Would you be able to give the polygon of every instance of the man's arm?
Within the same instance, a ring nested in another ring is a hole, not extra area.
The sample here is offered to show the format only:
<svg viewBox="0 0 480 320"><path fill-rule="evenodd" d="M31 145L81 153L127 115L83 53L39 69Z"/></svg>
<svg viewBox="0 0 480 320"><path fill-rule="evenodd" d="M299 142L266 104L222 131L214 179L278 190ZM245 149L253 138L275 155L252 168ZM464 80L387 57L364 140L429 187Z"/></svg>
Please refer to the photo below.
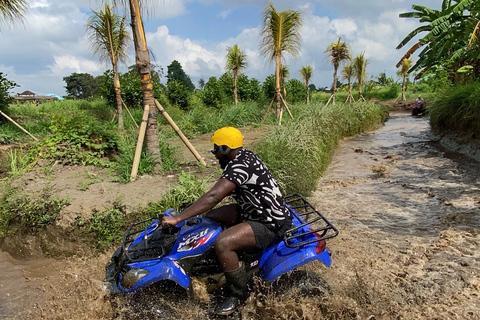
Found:
<svg viewBox="0 0 480 320"><path fill-rule="evenodd" d="M175 225L182 221L201 214L211 209L227 196L235 189L237 185L233 182L224 178L220 178L214 186L190 206L183 211L179 216L173 217L164 217L162 221L162 225L165 225L167 223L171 225Z"/></svg>

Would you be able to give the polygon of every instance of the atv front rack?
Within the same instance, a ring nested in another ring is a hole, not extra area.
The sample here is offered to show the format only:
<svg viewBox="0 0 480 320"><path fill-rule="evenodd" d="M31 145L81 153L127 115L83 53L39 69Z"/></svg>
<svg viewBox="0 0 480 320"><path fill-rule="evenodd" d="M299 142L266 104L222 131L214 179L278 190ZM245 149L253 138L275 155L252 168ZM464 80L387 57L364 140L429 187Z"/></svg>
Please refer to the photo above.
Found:
<svg viewBox="0 0 480 320"><path fill-rule="evenodd" d="M159 227L161 230L161 225L157 218L151 218L134 223L130 225L124 235L122 245L122 249L128 262L136 262L148 260L162 257L165 253L164 247L161 243L157 243L150 237ZM135 241L139 234L143 235L141 241Z"/></svg>
<svg viewBox="0 0 480 320"><path fill-rule="evenodd" d="M294 248L334 237L338 235L338 230L317 210L302 196L298 194L291 194L284 197L286 204L292 214L300 223L285 233L284 238L285 245L290 248Z"/></svg>

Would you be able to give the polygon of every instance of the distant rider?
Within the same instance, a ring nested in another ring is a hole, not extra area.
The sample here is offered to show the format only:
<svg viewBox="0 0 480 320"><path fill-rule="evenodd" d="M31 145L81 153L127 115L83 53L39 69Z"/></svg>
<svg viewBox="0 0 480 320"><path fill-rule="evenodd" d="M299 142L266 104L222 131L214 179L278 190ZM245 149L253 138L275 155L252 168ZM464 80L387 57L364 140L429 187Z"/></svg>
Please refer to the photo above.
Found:
<svg viewBox="0 0 480 320"><path fill-rule="evenodd" d="M415 105L412 109L412 116L417 116L415 115L423 114L425 111L425 104L424 100L421 95L420 93L415 101Z"/></svg>
<svg viewBox="0 0 480 320"><path fill-rule="evenodd" d="M419 94L416 100L417 107L418 106L420 107L423 106L424 102L424 100L421 95L422 94Z"/></svg>
<svg viewBox="0 0 480 320"><path fill-rule="evenodd" d="M246 273L245 266L240 262L236 251L252 248L263 250L273 243L282 239L284 232L292 227L292 218L286 206L278 185L270 172L256 154L243 148L243 136L238 129L231 127L224 127L214 132L211 141L214 145L212 152L218 160L223 172L220 178L213 187L179 215L175 217L164 217L162 224L175 225L182 221L207 212L206 216L229 227L216 238L214 246L226 278L227 293L223 300L215 309L216 314L227 315L236 310L248 297L248 278ZM237 203L225 205L212 210L217 204L232 193Z"/></svg>

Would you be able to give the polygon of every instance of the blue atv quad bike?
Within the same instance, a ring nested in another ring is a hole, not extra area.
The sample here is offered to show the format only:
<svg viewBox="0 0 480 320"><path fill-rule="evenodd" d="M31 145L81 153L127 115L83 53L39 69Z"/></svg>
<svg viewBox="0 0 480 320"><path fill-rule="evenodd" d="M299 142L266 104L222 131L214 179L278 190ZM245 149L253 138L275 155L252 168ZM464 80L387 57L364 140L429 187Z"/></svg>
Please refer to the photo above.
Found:
<svg viewBox="0 0 480 320"><path fill-rule="evenodd" d="M222 226L213 220L203 217L194 217L168 228L162 228L161 216L134 223L129 226L124 236L122 246L116 250L106 268L105 290L112 294L126 294L133 293L162 281L170 280L187 290L188 295L193 295L192 277L208 278L208 292L212 292L223 285L222 269L218 261L213 247L215 239L222 231ZM247 272L251 277L256 276L268 281L274 281L284 274L317 259L329 268L332 262L330 253L326 246L325 240L337 236L338 230L303 197L297 194L284 197L293 218L294 227L286 232L283 240L262 251L251 251L239 252L239 259L244 262ZM172 216L179 214L175 209L168 209L163 215Z"/></svg>

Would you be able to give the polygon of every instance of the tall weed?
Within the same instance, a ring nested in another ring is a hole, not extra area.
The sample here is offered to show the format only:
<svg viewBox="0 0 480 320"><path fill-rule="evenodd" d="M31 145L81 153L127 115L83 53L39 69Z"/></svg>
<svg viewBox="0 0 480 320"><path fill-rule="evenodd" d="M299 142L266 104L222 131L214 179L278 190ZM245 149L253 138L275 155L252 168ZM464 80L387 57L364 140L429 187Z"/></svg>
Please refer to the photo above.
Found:
<svg viewBox="0 0 480 320"><path fill-rule="evenodd" d="M480 82L476 82L465 85L452 87L448 89L438 93L432 103L427 105L427 109L430 116L430 124L435 131L440 132L449 131L463 133L473 133L480 136Z"/></svg>
<svg viewBox="0 0 480 320"><path fill-rule="evenodd" d="M276 128L264 139L252 147L273 173L285 194L295 192L309 195L314 190L318 179L328 166L331 157L339 141L344 137L354 135L373 128L386 119L387 111L383 106L371 103L357 103L347 104L339 103L326 107L322 104L315 103L305 107L296 119Z"/></svg>

